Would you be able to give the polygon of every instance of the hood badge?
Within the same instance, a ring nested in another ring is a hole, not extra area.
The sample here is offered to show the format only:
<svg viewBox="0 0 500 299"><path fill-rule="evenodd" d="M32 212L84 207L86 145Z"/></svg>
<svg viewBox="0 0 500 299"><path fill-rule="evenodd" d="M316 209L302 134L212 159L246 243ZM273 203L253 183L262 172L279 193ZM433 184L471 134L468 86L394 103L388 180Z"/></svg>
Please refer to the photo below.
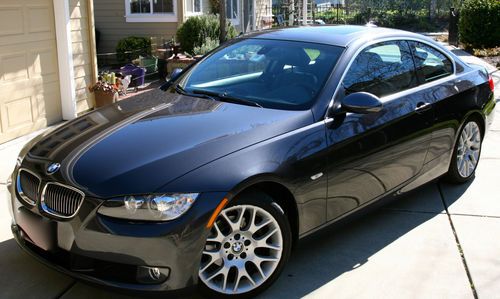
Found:
<svg viewBox="0 0 500 299"><path fill-rule="evenodd" d="M58 171L59 170L61 165L58 163L53 163L49 164L47 168L47 172L48 174L52 174Z"/></svg>

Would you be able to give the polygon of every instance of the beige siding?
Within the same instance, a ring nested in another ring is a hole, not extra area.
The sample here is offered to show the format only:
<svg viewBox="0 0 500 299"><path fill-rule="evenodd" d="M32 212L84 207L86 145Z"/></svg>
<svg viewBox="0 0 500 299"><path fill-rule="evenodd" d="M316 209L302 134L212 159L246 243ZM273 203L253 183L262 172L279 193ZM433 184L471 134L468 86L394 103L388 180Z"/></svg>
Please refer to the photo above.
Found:
<svg viewBox="0 0 500 299"><path fill-rule="evenodd" d="M120 39L130 36L136 36L151 37L155 40L165 41L171 39L176 33L178 22L138 23L127 23L125 16L125 0L94 0L94 12L96 28L100 31L100 39L98 47L98 53L106 53L115 52L116 45ZM182 0L178 0L177 5L177 19L182 21L183 17L183 7Z"/></svg>
<svg viewBox="0 0 500 299"><path fill-rule="evenodd" d="M91 37L91 22L89 22L88 6L88 0L70 0L71 35L73 52L73 57L75 80L75 89L77 113L79 114L88 110L94 106L94 101L93 94L88 91L88 87L93 83L94 78L92 61L93 57L92 45L90 41Z"/></svg>

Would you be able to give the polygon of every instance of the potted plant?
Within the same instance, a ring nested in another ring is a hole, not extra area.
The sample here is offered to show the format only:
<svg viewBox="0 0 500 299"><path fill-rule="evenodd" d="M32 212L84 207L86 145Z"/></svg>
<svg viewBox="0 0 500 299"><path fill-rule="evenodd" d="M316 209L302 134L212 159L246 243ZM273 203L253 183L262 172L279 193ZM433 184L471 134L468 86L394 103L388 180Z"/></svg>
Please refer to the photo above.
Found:
<svg viewBox="0 0 500 299"><path fill-rule="evenodd" d="M118 93L119 89L117 85L112 83L105 80L101 77L99 81L98 81L93 85L89 87L90 92L94 92L95 98L96 108L102 107L110 104L116 101L118 97Z"/></svg>

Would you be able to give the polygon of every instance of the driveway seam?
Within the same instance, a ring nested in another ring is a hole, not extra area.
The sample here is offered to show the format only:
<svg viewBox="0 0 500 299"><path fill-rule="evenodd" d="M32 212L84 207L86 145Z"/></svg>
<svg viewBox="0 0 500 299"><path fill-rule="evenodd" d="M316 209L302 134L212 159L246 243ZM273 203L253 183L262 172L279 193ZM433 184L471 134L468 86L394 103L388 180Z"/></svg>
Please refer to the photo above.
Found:
<svg viewBox="0 0 500 299"><path fill-rule="evenodd" d="M438 182L437 185L441 199L442 202L446 212L454 237L456 242L457 248L461 257L462 263L464 267L469 283L473 296L473 298L478 299L478 295L473 281L472 276L469 270L463 249L462 247L457 233L447 206L445 200L443 192L441 186L440 182Z"/></svg>
<svg viewBox="0 0 500 299"><path fill-rule="evenodd" d="M76 280L73 280L71 283L58 294L53 298L55 299L59 299L63 297L77 282Z"/></svg>
<svg viewBox="0 0 500 299"><path fill-rule="evenodd" d="M457 216L474 217L483 218L487 218L500 219L500 216L482 215L478 214L474 214L456 213L450 213L450 215Z"/></svg>

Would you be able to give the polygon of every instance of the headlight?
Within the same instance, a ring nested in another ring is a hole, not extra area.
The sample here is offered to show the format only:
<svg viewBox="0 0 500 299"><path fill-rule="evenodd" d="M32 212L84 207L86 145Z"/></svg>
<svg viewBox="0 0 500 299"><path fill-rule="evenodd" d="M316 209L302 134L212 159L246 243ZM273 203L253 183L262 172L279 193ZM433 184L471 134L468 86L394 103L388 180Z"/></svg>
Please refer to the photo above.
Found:
<svg viewBox="0 0 500 299"><path fill-rule="evenodd" d="M195 201L199 194L197 193L191 193L189 194L170 194L143 196L127 196L122 199L116 200L116 199L105 201L98 211L99 214L117 218L146 221L164 221L176 219L189 210L189 209Z"/></svg>

